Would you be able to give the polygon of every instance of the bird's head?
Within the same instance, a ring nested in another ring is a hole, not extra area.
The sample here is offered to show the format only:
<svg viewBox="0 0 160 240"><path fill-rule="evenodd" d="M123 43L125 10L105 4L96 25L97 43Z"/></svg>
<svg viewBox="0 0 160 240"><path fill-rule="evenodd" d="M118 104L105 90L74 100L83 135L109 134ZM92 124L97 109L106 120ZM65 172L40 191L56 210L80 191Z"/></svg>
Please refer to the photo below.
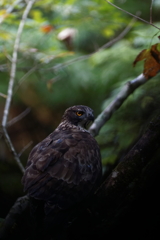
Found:
<svg viewBox="0 0 160 240"><path fill-rule="evenodd" d="M66 121L70 124L77 126L79 126L86 129L89 124L94 121L94 119L93 110L87 106L81 105L75 105L77 106L73 106L67 109L66 110L62 118L62 122Z"/></svg>

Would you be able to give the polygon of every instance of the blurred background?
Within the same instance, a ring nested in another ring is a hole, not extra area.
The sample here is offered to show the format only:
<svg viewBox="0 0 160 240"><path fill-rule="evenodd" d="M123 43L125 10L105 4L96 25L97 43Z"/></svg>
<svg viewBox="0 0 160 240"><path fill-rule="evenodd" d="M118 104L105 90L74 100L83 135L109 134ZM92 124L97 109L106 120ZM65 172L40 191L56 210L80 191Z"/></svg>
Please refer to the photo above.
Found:
<svg viewBox="0 0 160 240"><path fill-rule="evenodd" d="M94 111L95 117L114 99L121 90L125 83L137 77L143 70L143 62L139 62L135 68L133 62L139 52L158 42L159 30L140 21L136 21L129 32L120 40L108 48L98 51L103 45L116 38L129 24L133 17L113 7L103 0L70 0L66 1L40 0L33 5L28 17L22 34L18 56L16 76L9 118L8 131L16 151L20 154L20 159L25 167L29 152L33 147L55 129L58 124L65 109L73 105L81 104L90 106ZM117 163L140 136L148 123L157 112L160 105L160 83L158 75L136 90L125 102L109 121L105 124L96 138L101 149L103 168L105 172ZM13 48L17 31L26 3L25 1L0 0L0 119L2 120L7 93ZM6 145L3 138L0 138L0 203L1 207L0 217L4 217L16 199L24 194L21 182L22 174ZM121 8L133 14L140 14L140 18L150 21L150 8L152 0L115 0L111 1ZM153 1L152 18L155 25L160 26L160 0ZM15 123L10 121L22 113L26 116ZM8 8L12 11L7 12Z"/></svg>

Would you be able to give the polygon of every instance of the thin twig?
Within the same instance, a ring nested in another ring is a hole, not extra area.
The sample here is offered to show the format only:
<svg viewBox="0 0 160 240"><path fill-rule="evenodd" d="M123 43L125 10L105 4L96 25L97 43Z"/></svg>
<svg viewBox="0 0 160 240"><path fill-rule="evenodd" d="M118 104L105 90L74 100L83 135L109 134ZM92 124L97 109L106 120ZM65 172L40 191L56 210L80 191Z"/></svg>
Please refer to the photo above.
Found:
<svg viewBox="0 0 160 240"><path fill-rule="evenodd" d="M55 70L66 67L76 62L85 60L87 59L96 53L102 50L110 47L115 43L119 41L121 39L130 31L134 24L136 20L134 17L127 26L118 36L102 46L94 52L89 54L78 57L70 60L64 63L58 64L53 67L45 69L42 70Z"/></svg>
<svg viewBox="0 0 160 240"><path fill-rule="evenodd" d="M8 90L8 96L7 98L5 107L2 122L2 126L5 127L6 127L6 125L8 117L10 107L13 91L13 87L15 78L16 70L17 56L20 42L20 38L22 33L25 22L29 12L32 6L35 1L36 0L30 0L27 5L23 14L21 22L20 22L16 37L13 51L12 60L11 70L10 77L9 85Z"/></svg>
<svg viewBox="0 0 160 240"><path fill-rule="evenodd" d="M3 72L8 71L7 68L7 64L3 64L1 65L0 66L0 72Z"/></svg>
<svg viewBox="0 0 160 240"><path fill-rule="evenodd" d="M30 147L33 142L34 141L30 141L20 152L18 155L20 157L25 150Z"/></svg>
<svg viewBox="0 0 160 240"><path fill-rule="evenodd" d="M2 93L0 93L0 96L4 98L8 98L6 97L8 96Z"/></svg>
<svg viewBox="0 0 160 240"><path fill-rule="evenodd" d="M121 91L118 95L116 99L114 99L95 120L93 124L91 125L89 129L90 133L94 136L98 135L99 132L102 126L110 119L112 115L116 110L120 108L120 107L123 103L128 97L130 95L134 92L133 91L143 84L147 82L146 79L143 74L142 74L138 76L138 77L131 81L127 82Z"/></svg>
<svg viewBox="0 0 160 240"><path fill-rule="evenodd" d="M76 62L85 60L87 59L96 53L102 50L110 47L114 44L120 40L130 31L134 24L136 20L136 18L133 18L124 30L115 38L105 44L98 49L94 52L90 54L84 55L70 60L64 63L58 64L53 67L48 68L44 69L42 68L39 70L47 71L54 70L58 70L58 69L66 67ZM24 80L23 78L29 77L27 76L32 73L35 69L33 69L35 68L31 69L31 73L30 71L24 75L20 81L20 82ZM29 68L27 68L18 68L21 70L25 70ZM37 69L38 69L38 67L34 67ZM139 14L138 12L137 15Z"/></svg>
<svg viewBox="0 0 160 240"><path fill-rule="evenodd" d="M27 108L27 109L17 116L11 120L7 122L7 127L9 127L19 121L23 118L30 112L30 108Z"/></svg>
<svg viewBox="0 0 160 240"><path fill-rule="evenodd" d="M27 73L23 75L21 79L19 81L16 87L16 89L14 89L14 93L15 93L23 82L24 81L25 81L28 76L29 78L29 74L30 76L37 68L37 66L36 66L32 68L27 72Z"/></svg>
<svg viewBox="0 0 160 240"><path fill-rule="evenodd" d="M122 39L131 29L136 21L137 21L136 18L132 18L132 19L125 29L115 38L102 46L102 47L99 48L98 51L102 50L111 46L115 43ZM136 14L139 15L139 12Z"/></svg>
<svg viewBox="0 0 160 240"><path fill-rule="evenodd" d="M11 13L16 5L17 5L24 0L16 0L12 5L8 5L10 6L6 9L5 14L1 15L0 18L0 25L2 23L5 18L7 14Z"/></svg>
<svg viewBox="0 0 160 240"><path fill-rule="evenodd" d="M13 92L13 88L15 79L16 71L17 58L20 41L20 39L24 26L26 20L29 12L31 10L32 6L36 0L29 0L25 9L23 13L21 22L20 22L16 37L13 51L11 68L9 84L8 88L8 92L4 110L2 122L2 128L6 142L7 142L8 146L12 153L18 165L22 172L24 172L24 168L20 161L20 160L17 153L16 152L6 129L9 112L12 98Z"/></svg>
<svg viewBox="0 0 160 240"><path fill-rule="evenodd" d="M7 131L5 127L4 129L2 126L4 136L9 149L10 149L11 153L13 154L14 158L22 173L24 173L25 170L20 160L18 155L15 150L9 136Z"/></svg>
<svg viewBox="0 0 160 240"><path fill-rule="evenodd" d="M156 28L160 30L160 28L155 25L154 24L147 21L133 14L132 14L129 12L123 9L121 9L121 8L106 0L105 0L106 2L118 9L138 19L139 19L139 20L144 22L150 25L151 25Z"/></svg>
<svg viewBox="0 0 160 240"><path fill-rule="evenodd" d="M154 23L153 22L152 15L152 11L153 1L155 0L151 0L150 13L150 24Z"/></svg>

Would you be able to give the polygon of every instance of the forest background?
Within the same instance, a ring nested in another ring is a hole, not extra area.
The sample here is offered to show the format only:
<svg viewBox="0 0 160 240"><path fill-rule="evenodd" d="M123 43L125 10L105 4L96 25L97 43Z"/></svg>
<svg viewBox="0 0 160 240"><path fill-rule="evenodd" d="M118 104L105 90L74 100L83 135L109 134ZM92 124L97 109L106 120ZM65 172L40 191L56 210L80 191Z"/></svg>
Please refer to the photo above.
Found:
<svg viewBox="0 0 160 240"><path fill-rule="evenodd" d="M30 150L56 128L65 109L73 105L81 104L89 106L94 110L95 116L99 115L116 97L126 83L134 79L143 72L143 62L137 63L136 68L132 66L137 55L143 50L158 42L159 30L153 26L137 20L133 22L133 17L101 0L70 0L66 1L40 0L34 3L25 22L20 41L16 66L16 72L12 99L9 114L7 128L11 141L23 164L25 166ZM160 89L159 74L134 91L126 100L121 107L101 129L96 139L100 145L102 157L104 175L116 165L139 138L148 124L155 115L159 113L160 99ZM18 27L22 17L27 1L0 0L0 118L3 122L5 102L7 98L12 60L12 55ZM0 146L0 207L0 217L4 218L17 198L24 195L21 183L22 174L1 133ZM154 25L159 26L160 16L160 1L140 0L114 0L113 3L132 14L137 15L149 22L153 21ZM122 37L123 29L128 29ZM66 29L66 35L61 32Z"/></svg>

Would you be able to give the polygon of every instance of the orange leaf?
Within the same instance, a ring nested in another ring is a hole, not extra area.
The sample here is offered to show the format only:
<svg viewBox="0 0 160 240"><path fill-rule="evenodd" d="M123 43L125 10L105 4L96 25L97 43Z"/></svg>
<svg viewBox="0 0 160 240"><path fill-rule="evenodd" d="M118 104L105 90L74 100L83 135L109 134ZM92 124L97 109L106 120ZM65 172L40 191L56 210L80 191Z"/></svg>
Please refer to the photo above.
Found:
<svg viewBox="0 0 160 240"><path fill-rule="evenodd" d="M134 67L138 61L144 60L144 68L143 73L146 78L147 79L148 79L155 76L160 70L160 45L159 43L151 46L151 48L142 50L138 55L134 61L133 63Z"/></svg>
<svg viewBox="0 0 160 240"><path fill-rule="evenodd" d="M42 32L47 33L51 32L54 28L52 25L44 25L46 26L42 26L41 29Z"/></svg>

